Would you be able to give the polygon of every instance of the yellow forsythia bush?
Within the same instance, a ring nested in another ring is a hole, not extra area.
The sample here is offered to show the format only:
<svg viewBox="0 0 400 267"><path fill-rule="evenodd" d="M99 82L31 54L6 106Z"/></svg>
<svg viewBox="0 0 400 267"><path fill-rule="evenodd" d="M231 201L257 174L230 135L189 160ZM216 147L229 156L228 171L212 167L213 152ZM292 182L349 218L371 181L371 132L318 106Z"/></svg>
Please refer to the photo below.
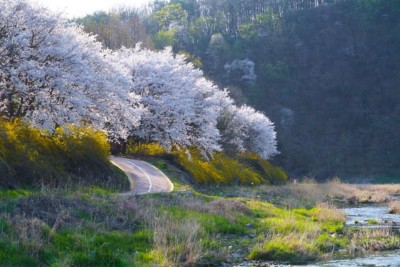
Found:
<svg viewBox="0 0 400 267"><path fill-rule="evenodd" d="M110 148L108 143L106 134L88 127L69 126L62 128L57 128L54 133L32 127L27 123L20 120L9 121L0 119L0 186L7 187L16 187L22 185L33 185L41 183L56 184L64 183L68 179L79 179L80 181L91 180L105 180L112 171L108 161L108 157Z"/></svg>
<svg viewBox="0 0 400 267"><path fill-rule="evenodd" d="M131 142L128 146L128 154L140 157L146 157L159 156L167 158L180 167L188 172L193 178L195 183L202 184L253 184L253 185L265 183L283 183L287 181L287 175L283 169L274 166L256 154L252 153L246 153L232 157L223 152L216 153L210 160L206 160L196 148L189 148L188 151L182 149L176 149L168 154L158 143L152 143L144 144Z"/></svg>

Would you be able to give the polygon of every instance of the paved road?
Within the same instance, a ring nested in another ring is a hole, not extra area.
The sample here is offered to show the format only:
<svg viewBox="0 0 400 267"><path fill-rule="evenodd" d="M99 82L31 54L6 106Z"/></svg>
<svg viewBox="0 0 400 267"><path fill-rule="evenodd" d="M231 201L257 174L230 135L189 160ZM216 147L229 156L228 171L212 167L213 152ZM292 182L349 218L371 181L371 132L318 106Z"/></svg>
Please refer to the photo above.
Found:
<svg viewBox="0 0 400 267"><path fill-rule="evenodd" d="M162 192L171 192L173 189L173 185L169 179L165 174L155 167L147 162L136 160L120 157L111 157L111 162L117 166L125 172L129 178L131 185L131 193L136 194L142 194Z"/></svg>

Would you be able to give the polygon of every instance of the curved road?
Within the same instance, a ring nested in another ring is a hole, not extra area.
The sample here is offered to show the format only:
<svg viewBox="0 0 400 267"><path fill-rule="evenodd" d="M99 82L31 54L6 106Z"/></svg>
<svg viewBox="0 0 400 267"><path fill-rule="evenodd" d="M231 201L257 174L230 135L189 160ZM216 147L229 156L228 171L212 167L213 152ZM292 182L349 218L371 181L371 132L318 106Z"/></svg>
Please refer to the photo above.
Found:
<svg viewBox="0 0 400 267"><path fill-rule="evenodd" d="M111 157L110 159L112 163L124 171L127 175L130 181L131 185L131 192L129 192L137 195L142 194L154 193L165 192L171 192L173 189L173 185L169 179L165 174L155 167L147 162L136 160L120 157Z"/></svg>

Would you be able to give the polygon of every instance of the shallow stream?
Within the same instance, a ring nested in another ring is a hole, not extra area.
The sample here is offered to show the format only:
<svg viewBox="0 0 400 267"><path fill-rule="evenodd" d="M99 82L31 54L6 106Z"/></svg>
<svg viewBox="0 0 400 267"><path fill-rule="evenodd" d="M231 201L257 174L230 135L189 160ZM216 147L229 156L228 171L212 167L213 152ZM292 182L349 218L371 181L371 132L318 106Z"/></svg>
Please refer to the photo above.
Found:
<svg viewBox="0 0 400 267"><path fill-rule="evenodd" d="M388 206L367 206L363 205L358 207L340 209L347 215L346 225L359 228L386 228L394 230L400 230L400 214L389 214ZM332 267L378 267L400 267L400 250L395 251L374 253L363 257L348 259L334 260L323 263L319 263L308 265L305 265L309 267L317 266Z"/></svg>
<svg viewBox="0 0 400 267"><path fill-rule="evenodd" d="M388 207L380 205L371 205L367 206L366 204L356 207L340 209L347 215L346 225L358 228L387 228L393 230L400 231L400 214L389 214ZM319 262L307 265L300 265L303 267L307 266L310 267L400 267L400 250L375 253L361 257L346 259L340 259L323 262ZM249 265L236 265L241 267L244 266L288 266L286 265L266 265L263 263L254 264L250 263ZM289 266L295 266L294 264Z"/></svg>
<svg viewBox="0 0 400 267"><path fill-rule="evenodd" d="M400 266L400 250L394 251L388 252L382 253L384 252L368 255L368 256L351 259L334 260L324 263L319 263L312 265L305 265L311 267L396 267Z"/></svg>
<svg viewBox="0 0 400 267"><path fill-rule="evenodd" d="M357 207L341 209L347 216L346 224L353 227L376 228L400 228L400 214L389 214L388 206L361 206Z"/></svg>

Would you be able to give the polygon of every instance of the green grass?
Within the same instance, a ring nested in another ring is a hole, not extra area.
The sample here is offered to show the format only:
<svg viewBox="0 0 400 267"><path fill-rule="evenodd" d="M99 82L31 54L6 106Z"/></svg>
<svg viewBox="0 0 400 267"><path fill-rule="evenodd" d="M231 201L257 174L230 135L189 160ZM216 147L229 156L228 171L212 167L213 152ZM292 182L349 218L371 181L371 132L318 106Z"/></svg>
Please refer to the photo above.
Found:
<svg viewBox="0 0 400 267"><path fill-rule="evenodd" d="M377 220L373 219L368 219L367 221L368 225L378 225L379 223Z"/></svg>
<svg viewBox="0 0 400 267"><path fill-rule="evenodd" d="M249 259L291 263L305 263L323 258L339 255L344 250L354 254L353 247L360 247L363 251L381 249L392 249L400 246L400 237L395 237L387 233L363 232L347 229L343 224L344 216L330 206L320 204L311 208L307 206L292 208L286 205L277 206L261 199L265 197L264 188L251 187L252 195L244 191L242 197L229 197L232 193L232 188L220 187L220 194L216 194L216 190L208 190L197 191L178 177L182 185L190 189L190 193L177 191L167 194L163 193L131 197L115 194L114 190L101 187L92 187L82 188L76 191L46 188L40 191L18 190L0 190L0 266L144 266L153 264L162 266L203 265L216 265L234 260L233 255L240 253L241 260ZM171 167L160 162L159 166L167 172Z"/></svg>
<svg viewBox="0 0 400 267"><path fill-rule="evenodd" d="M203 225L205 230L209 233L214 234L225 234L242 235L246 233L246 224L250 221L247 217L245 220L242 216L239 220L233 222L228 219L224 217L219 215L211 214L189 210L185 210L178 206L174 206L170 207L163 207L161 209L171 213L171 217L177 220L184 220L187 218L192 218L199 222Z"/></svg>
<svg viewBox="0 0 400 267"><path fill-rule="evenodd" d="M29 255L27 251L20 247L15 243L11 243L0 240L0 266L25 266L29 267L33 266L37 266L37 262L35 258Z"/></svg>
<svg viewBox="0 0 400 267"><path fill-rule="evenodd" d="M27 196L33 193L32 192L32 191L22 189L14 190L10 190L0 189L0 201L8 200L12 199L16 199Z"/></svg>
<svg viewBox="0 0 400 267"><path fill-rule="evenodd" d="M149 160L150 163L159 169L167 175L171 181L174 187L174 191L181 191L190 190L193 188L192 187L189 183L190 178L189 175L167 161L163 159L157 158L153 158Z"/></svg>
<svg viewBox="0 0 400 267"><path fill-rule="evenodd" d="M23 220L16 221L8 215L9 211L3 211L0 223L0 234L3 238L2 246L7 248L8 253L4 255L1 264L31 265L55 265L67 262L70 266L131 266L138 263L144 264L151 263L177 265L194 260L199 263L210 264L225 261L229 258L228 247L233 247L232 251L238 250L245 251L251 246L253 252L243 257L252 256L256 259L264 259L265 249L274 247L274 252L268 254L272 259L279 260L289 252L277 251L282 246L291 253L297 252L286 242L280 243L277 237L271 242L258 248L249 236L254 235L256 240L263 240L272 232L281 235L300 235L310 230L324 233L322 226L330 222L321 223L314 220L314 210L299 209L295 210L285 210L259 200L240 198L219 198L202 194L181 194L177 193L148 195L128 199L121 197L114 197L111 192L97 188L89 188L76 193L68 192L64 193L60 192L49 195L43 195L39 192L33 194L25 194L19 198L8 199L4 198L1 202L15 202L17 207L25 207L26 203L32 203L38 211L19 214ZM51 216L42 218L39 224L36 218L31 217L38 212L52 213L68 213L64 223L53 230L55 223ZM31 233L32 237L28 240L20 233L22 228L28 233L34 230L31 225L39 225L43 234ZM58 211L34 203L46 203L50 201L60 202ZM310 246L310 240L306 240L303 245ZM157 236L167 238L160 241ZM13 212L24 212L17 209ZM165 231L164 235L158 231ZM11 255L6 260L7 254Z"/></svg>
<svg viewBox="0 0 400 267"><path fill-rule="evenodd" d="M64 253L70 254L69 258L72 262L72 266L128 266L139 260L143 262L150 260L148 254L151 248L151 244L152 232L147 230L143 230L132 233L123 231L113 231L105 233L95 233L91 230L87 230L80 232L69 230L57 234L52 242L54 249L54 257L57 258Z"/></svg>

